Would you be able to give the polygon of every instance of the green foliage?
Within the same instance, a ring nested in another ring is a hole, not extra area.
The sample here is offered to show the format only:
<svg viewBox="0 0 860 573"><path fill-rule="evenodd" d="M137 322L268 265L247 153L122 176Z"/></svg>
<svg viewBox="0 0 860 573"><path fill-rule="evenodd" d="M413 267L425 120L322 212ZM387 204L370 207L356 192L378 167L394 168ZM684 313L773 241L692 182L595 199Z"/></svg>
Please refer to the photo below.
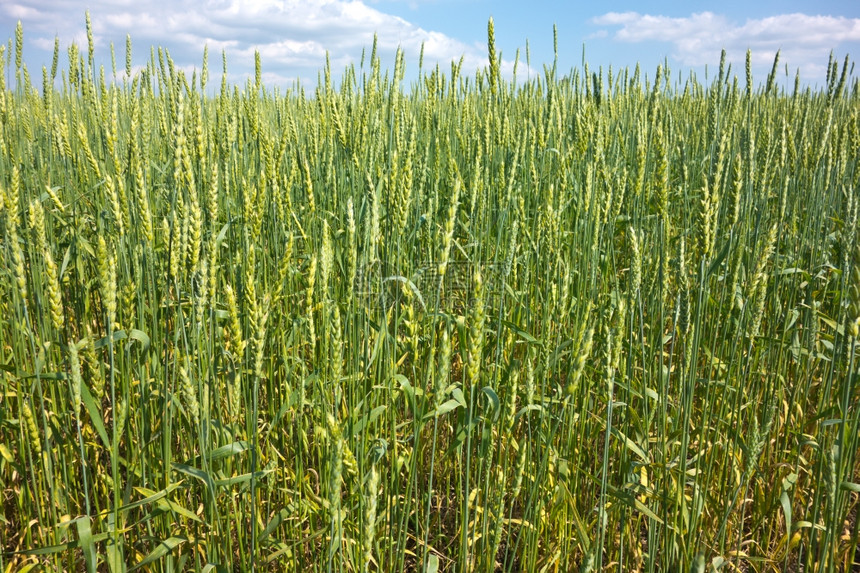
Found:
<svg viewBox="0 0 860 573"><path fill-rule="evenodd" d="M61 89L38 93L19 75L20 41L16 41L15 87L0 90L0 470L4 508L0 522L0 569L196 571L272 570L353 571L719 570L850 571L858 538L860 386L857 378L859 97L833 62L828 89L786 94L771 75L761 91L723 74L709 86L659 70L654 85L627 70L575 70L512 84L499 73L492 20L488 26L489 69L472 76L431 68L405 89L403 53L392 77L380 70L375 48L366 67L348 67L338 84L329 77L314 89L271 90L262 84L258 54L254 80L233 88L223 79L219 93L204 94L208 71L190 82L162 49L132 78L129 39L124 77L111 85L94 73L92 40L86 54L73 47Z"/></svg>

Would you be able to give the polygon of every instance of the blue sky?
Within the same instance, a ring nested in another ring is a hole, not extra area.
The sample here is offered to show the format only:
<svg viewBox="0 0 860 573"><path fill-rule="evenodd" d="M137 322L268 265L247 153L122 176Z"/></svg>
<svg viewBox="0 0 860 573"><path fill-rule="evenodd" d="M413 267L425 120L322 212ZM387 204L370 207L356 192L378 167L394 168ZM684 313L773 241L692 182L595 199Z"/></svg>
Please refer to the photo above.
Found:
<svg viewBox="0 0 860 573"><path fill-rule="evenodd" d="M115 44L119 69L124 68L126 34L132 35L134 66L144 65L151 45L167 48L177 66L188 71L200 69L204 44L209 46L212 83L220 82L221 50L226 50L231 82L242 83L253 72L254 50L261 51L265 85L287 88L299 77L304 85L313 86L328 51L337 77L348 63L357 63L377 33L384 66L392 66L397 46L405 50L408 79L417 72L419 47L425 45L425 68L439 61L448 70L451 59L464 58L464 71L469 73L486 63L487 18L494 17L497 49L503 56L502 72L510 76L516 51L521 50L519 76L541 72L553 59L553 24L558 27L559 71L565 73L582 62L583 50L591 68L612 65L615 70L639 63L650 78L659 63L668 60L674 78L691 70L704 82L706 65L710 79L716 74L721 49L725 48L735 73L742 77L745 51L752 49L755 79L762 82L771 68L775 51L781 50L779 74L784 77L786 64L791 83L798 68L805 84L823 85L829 52L842 61L847 53L860 57L860 1L726 0L720 2L644 0L637 2L588 3L541 0L518 1L462 0L177 0L170 2L147 0L92 0L86 3L51 0L0 0L0 39L13 38L16 21L22 20L25 38L24 59L36 84L40 82L42 65L50 65L54 36L60 37L64 66L67 45L74 40L85 50L84 11L90 9L96 45L96 57L110 72L109 45ZM525 46L528 39L532 68L525 68Z"/></svg>

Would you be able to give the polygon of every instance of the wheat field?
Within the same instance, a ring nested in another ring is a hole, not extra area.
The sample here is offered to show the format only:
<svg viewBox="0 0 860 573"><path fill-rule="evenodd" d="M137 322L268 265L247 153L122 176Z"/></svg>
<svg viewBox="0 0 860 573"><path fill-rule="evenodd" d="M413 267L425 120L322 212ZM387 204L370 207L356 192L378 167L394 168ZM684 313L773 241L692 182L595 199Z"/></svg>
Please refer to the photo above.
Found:
<svg viewBox="0 0 860 573"><path fill-rule="evenodd" d="M327 65L316 88L268 89L261 81L261 61L245 85L228 84L226 54L220 87L209 83L208 50L190 78L161 48L134 74L129 37L125 69L96 67L93 41L55 54L37 90L22 59L23 29L0 56L0 320L0 571L56 571L650 571L849 571L860 566L858 511L860 504L860 392L858 342L860 319L860 91L849 60L830 59L825 86L782 85L777 61L765 82L751 78L749 53L740 78L724 61L708 83L667 70L544 67L540 76L502 78L490 20L487 67L472 74L397 57L393 70L383 70L375 46L337 79ZM418 68L417 80L405 81L407 64Z"/></svg>

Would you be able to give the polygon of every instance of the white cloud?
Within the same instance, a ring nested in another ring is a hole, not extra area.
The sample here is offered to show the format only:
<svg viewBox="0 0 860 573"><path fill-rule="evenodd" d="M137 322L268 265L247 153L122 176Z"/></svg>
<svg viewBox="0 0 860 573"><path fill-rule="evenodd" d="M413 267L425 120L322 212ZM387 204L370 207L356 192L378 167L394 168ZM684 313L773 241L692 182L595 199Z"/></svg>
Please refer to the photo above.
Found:
<svg viewBox="0 0 860 573"><path fill-rule="evenodd" d="M809 15L798 13L777 15L760 19L749 19L742 23L735 22L722 15L709 12L695 13L688 17L677 18L628 12L622 13L611 12L593 19L591 23L605 27L618 27L611 38L620 42L635 43L648 41L669 43L675 47L671 56L687 67L717 63L721 49L726 49L728 60L736 66L743 65L747 48L751 50L751 62L758 72L771 66L776 52L780 50L780 66L787 63L791 70L800 69L802 79L822 81L829 53L844 44L860 42L860 19L833 16Z"/></svg>
<svg viewBox="0 0 860 573"><path fill-rule="evenodd" d="M367 66L374 35L378 36L378 52L385 66L393 66L395 50L399 47L405 51L407 69L416 70L420 48L424 42L424 64L426 68L438 62L447 68L449 62L464 57L464 72L471 72L487 63L485 46L468 44L438 32L426 30L402 18L382 12L359 0L179 0L169 3L158 0L90 0L89 5L98 56L106 61L109 43L114 42L118 62L124 62L125 34L131 34L136 65L148 56L150 46L166 47L178 67L200 66L204 45L208 44L210 53L210 75L218 78L220 69L220 49L226 50L231 81L242 83L253 70L255 49L261 53L263 71L270 83L287 87L297 77L310 84L316 82L317 72L325 65L325 53L329 52L335 76L339 77L344 66L351 62L357 65L364 48ZM76 3L58 3L53 0L0 0L0 19L22 20L26 38L37 47L53 46L54 36L58 35L64 48L73 40L80 44L84 34L84 7ZM504 62L503 70L511 69L511 62Z"/></svg>

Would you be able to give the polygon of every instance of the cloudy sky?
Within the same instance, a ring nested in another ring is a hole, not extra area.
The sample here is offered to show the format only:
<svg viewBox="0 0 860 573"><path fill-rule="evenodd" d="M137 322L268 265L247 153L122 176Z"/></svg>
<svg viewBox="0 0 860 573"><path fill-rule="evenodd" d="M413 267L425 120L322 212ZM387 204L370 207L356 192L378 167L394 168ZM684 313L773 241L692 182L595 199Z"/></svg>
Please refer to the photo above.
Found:
<svg viewBox="0 0 860 573"><path fill-rule="evenodd" d="M0 39L13 39L16 22L22 20L25 40L24 59L35 82L40 82L42 65L50 65L54 37L59 37L63 52L73 40L86 50L85 10L90 10L96 45L96 58L110 71L109 44L115 44L119 69L124 68L126 33L132 36L134 66L144 65L152 45L167 48L177 66L190 71L201 67L204 44L209 46L211 83L220 83L221 51L226 51L231 82L242 83L253 73L254 51L260 51L265 85L289 88L298 79L306 86L313 86L328 52L337 78L349 63L359 64L363 49L369 50L376 33L384 66L393 66L395 51L399 45L406 53L407 79L416 77L420 47L424 44L425 68L439 62L448 70L450 60L464 58L464 71L470 72L486 63L486 29L489 16L495 20L497 50L503 54L503 73L510 76L516 51L521 49L519 77L541 70L553 60L553 24L558 26L559 67L562 73L581 65L583 54L591 67L612 65L615 70L640 63L650 78L659 63L668 60L674 77L693 69L701 81L716 74L721 49L725 48L734 71L742 76L745 51L752 49L755 78L763 82L779 49L782 77L787 64L790 84L798 68L805 83L822 86L830 51L842 62L847 52L860 58L860 3L856 0L755 0L689 1L647 0L597 3L539 0L215 0L91 0L87 3L63 0L0 0ZM524 65L527 40L531 67Z"/></svg>

